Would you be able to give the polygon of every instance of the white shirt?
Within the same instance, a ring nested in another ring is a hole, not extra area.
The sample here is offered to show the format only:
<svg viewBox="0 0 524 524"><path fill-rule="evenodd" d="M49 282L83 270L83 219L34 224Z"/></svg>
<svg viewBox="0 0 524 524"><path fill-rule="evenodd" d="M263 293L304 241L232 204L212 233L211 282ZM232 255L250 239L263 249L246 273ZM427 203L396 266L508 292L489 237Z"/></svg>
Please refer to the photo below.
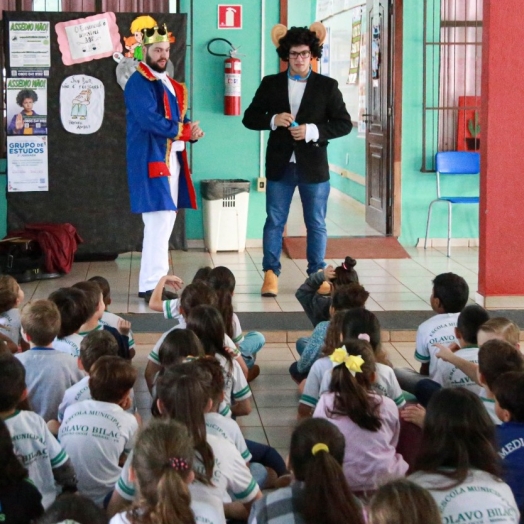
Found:
<svg viewBox="0 0 524 524"><path fill-rule="evenodd" d="M78 358L80 355L80 346L83 336L77 333L73 334L60 339L56 338L53 342L53 347L58 351L69 354L75 358Z"/></svg>
<svg viewBox="0 0 524 524"><path fill-rule="evenodd" d="M52 470L65 464L69 457L55 438L49 431L43 418L35 413L27 411L19 411L4 420L11 436L15 453L23 465L29 471L29 476L42 495L42 505L47 509L53 502L57 495L54 478Z"/></svg>
<svg viewBox="0 0 524 524"><path fill-rule="evenodd" d="M439 360L434 380L438 382L444 387L448 388L463 387L478 395L480 395L481 387L455 366L447 361ZM456 356L473 363L478 364L478 357L479 347L469 347L467 348L463 348L455 352Z"/></svg>
<svg viewBox="0 0 524 524"><path fill-rule="evenodd" d="M399 409L400 408L404 407L406 403L404 395L392 368L384 364L378 362L375 364L376 368L376 379L372 386L374 391L393 400ZM325 372L321 385L320 394L329 391L329 387L332 375L332 369Z"/></svg>
<svg viewBox="0 0 524 524"><path fill-rule="evenodd" d="M485 524L519 524L519 512L512 492L509 486L505 483L486 472L478 470L470 470L468 477L462 484L448 489L441 489L447 486L454 485L454 481L443 475L417 472L410 476L410 480L429 490L436 502L442 517L442 523Z"/></svg>
<svg viewBox="0 0 524 524"><path fill-rule="evenodd" d="M439 343L447 346L454 342L457 342L454 331L457 324L459 313L446 313L433 316L421 324L417 330L416 341L415 358L422 363L429 363L429 378L439 381L435 378L438 358L434 355L439 349L434 345Z"/></svg>
<svg viewBox="0 0 524 524"><path fill-rule="evenodd" d="M65 412L64 419L59 431L59 439L72 461L78 478L78 488L81 493L101 505L106 495L112 490L120 475L121 471L119 460L122 453L129 453L132 448L135 434L138 428L138 423L135 417L126 412L116 404L93 400L83 400L68 407Z"/></svg>
<svg viewBox="0 0 524 524"><path fill-rule="evenodd" d="M241 367L238 362L234 359L230 362L223 356L218 353L214 355L221 365L224 377L225 384L224 387L224 400L219 407L219 413L224 416L231 417L231 411L230 407L233 401L241 401L250 398L252 394Z"/></svg>
<svg viewBox="0 0 524 524"><path fill-rule="evenodd" d="M118 322L123 318L108 311L104 311L104 312L100 321L101 325L106 325L118 330ZM130 329L128 336L128 341L130 350L135 348L135 344L133 332Z"/></svg>
<svg viewBox="0 0 524 524"><path fill-rule="evenodd" d="M316 360L311 368L307 377L305 386L302 394L300 397L300 403L314 408L317 404L320 396L323 377L326 372L332 370L332 363L328 356Z"/></svg>
<svg viewBox="0 0 524 524"><path fill-rule="evenodd" d="M246 462L251 462L252 456L247 447L247 445L244 437L237 422L231 418L229 418L214 412L205 413L206 430L208 434L211 434L225 438L232 442L240 453L242 457Z"/></svg>
<svg viewBox="0 0 524 524"><path fill-rule="evenodd" d="M20 317L20 310L17 308L13 308L0 314L0 333L8 337L18 346L20 342L20 330L21 326Z"/></svg>
<svg viewBox="0 0 524 524"><path fill-rule="evenodd" d="M495 409L495 400L488 398L485 388L481 388L479 395L480 398L493 423L497 425L503 424L496 414Z"/></svg>

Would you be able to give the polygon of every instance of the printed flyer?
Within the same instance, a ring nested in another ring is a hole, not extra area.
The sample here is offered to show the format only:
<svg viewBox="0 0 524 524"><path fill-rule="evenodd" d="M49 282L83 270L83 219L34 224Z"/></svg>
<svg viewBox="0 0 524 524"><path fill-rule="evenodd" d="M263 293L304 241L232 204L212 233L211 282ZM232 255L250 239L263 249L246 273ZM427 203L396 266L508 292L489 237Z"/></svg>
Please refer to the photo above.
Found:
<svg viewBox="0 0 524 524"><path fill-rule="evenodd" d="M18 22L14 21L9 23L9 51L11 76L18 77L35 77L48 76L51 63L50 40L50 22L46 21L24 22Z"/></svg>
<svg viewBox="0 0 524 524"><path fill-rule="evenodd" d="M7 135L47 135L47 79L41 78L37 79L21 78L8 78L6 81L6 111Z"/></svg>
<svg viewBox="0 0 524 524"><path fill-rule="evenodd" d="M25 137L7 137L7 144L8 192L48 191L49 187L48 180L48 145L47 136L41 136Z"/></svg>

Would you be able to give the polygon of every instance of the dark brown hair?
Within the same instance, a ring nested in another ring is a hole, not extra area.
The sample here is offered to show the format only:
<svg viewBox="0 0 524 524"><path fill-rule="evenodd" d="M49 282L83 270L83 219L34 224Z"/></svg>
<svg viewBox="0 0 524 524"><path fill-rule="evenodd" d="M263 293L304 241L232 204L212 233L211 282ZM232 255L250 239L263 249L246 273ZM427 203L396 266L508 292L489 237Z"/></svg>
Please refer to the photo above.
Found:
<svg viewBox="0 0 524 524"><path fill-rule="evenodd" d="M199 268L195 274L192 280L192 284L193 283L200 281L206 282L209 275L212 270L213 269L209 266L206 266Z"/></svg>
<svg viewBox="0 0 524 524"><path fill-rule="evenodd" d="M107 307L108 303L105 301L110 298L110 287L109 283L107 279L101 276L94 276L89 279L88 278L88 282L93 282L97 284L99 286L103 296L104 302Z"/></svg>
<svg viewBox="0 0 524 524"><path fill-rule="evenodd" d="M180 298L180 304L179 306L182 311L185 318L187 318L193 308L199 305L209 305L216 306L217 302L217 297L215 292L207 283L200 281L196 281L186 286L183 291Z"/></svg>
<svg viewBox="0 0 524 524"><path fill-rule="evenodd" d="M22 363L10 353L2 353L0 356L0 412L6 412L16 407L19 402L26 387L25 380L25 369Z"/></svg>
<svg viewBox="0 0 524 524"><path fill-rule="evenodd" d="M0 275L0 313L3 313L15 307L18 297L18 293L19 285L15 279L9 275Z"/></svg>
<svg viewBox="0 0 524 524"><path fill-rule="evenodd" d="M492 391L495 396L500 407L509 411L511 417L511 421L520 423L524 422L524 372L522 370L504 373L495 380Z"/></svg>
<svg viewBox="0 0 524 524"><path fill-rule="evenodd" d="M345 318L346 310L337 311L330 320L326 333L322 350L322 354L325 356L330 356L336 348L341 348L343 336L343 323Z"/></svg>
<svg viewBox="0 0 524 524"><path fill-rule="evenodd" d="M233 314L232 297L235 287L235 278L232 272L225 266L219 266L212 269L208 276L207 281L210 286L214 289L217 295L217 308L221 314L223 319L226 333L230 338L234 339L233 328Z"/></svg>
<svg viewBox="0 0 524 524"><path fill-rule="evenodd" d="M359 283L358 275L355 269L354 269L357 263L357 261L351 257L347 256L344 261L341 265L335 268L335 277L332 282L335 288L341 285L345 285L353 283Z"/></svg>
<svg viewBox="0 0 524 524"><path fill-rule="evenodd" d="M218 310L214 307L209 305L201 305L193 308L187 318L187 328L193 331L200 340L204 348L204 352L208 355L215 356L215 354L219 354L226 358L226 360L232 365L232 358L228 351L224 350L224 344L225 330L222 316Z"/></svg>
<svg viewBox="0 0 524 524"><path fill-rule="evenodd" d="M379 414L380 400L374 395L370 395L375 367L375 360L371 346L367 341L354 339L343 341L348 354L363 357L362 371L353 376L344 364L338 365L333 368L329 391L334 393L333 409L328 411L328 417L343 416L350 418L355 424L364 429L375 432L379 430L382 424Z"/></svg>
<svg viewBox="0 0 524 524"><path fill-rule="evenodd" d="M204 385L210 379L206 376L206 372L192 362L187 362L166 369L163 375L158 379L157 388L157 395L162 407L162 414L178 421L186 425L194 442L194 447L202 459L203 471L196 471L196 478L205 484L211 484L214 465L214 455L211 447L206 440L206 429L204 413L210 399L208 392Z"/></svg>
<svg viewBox="0 0 524 524"><path fill-rule="evenodd" d="M433 281L433 297L438 299L442 307L446 313L458 313L466 306L469 296L469 286L463 277L450 272L437 275Z"/></svg>
<svg viewBox="0 0 524 524"><path fill-rule="evenodd" d="M73 288L60 288L49 295L48 299L55 303L60 313L61 322L59 332L57 336L61 339L71 335L79 331L80 327L89 319L86 303L86 295L81 289Z"/></svg>
<svg viewBox="0 0 524 524"><path fill-rule="evenodd" d="M441 489L448 489L458 485L465 480L470 469L478 469L500 477L499 459L495 449L495 428L484 406L478 396L463 388L443 388L434 394L428 404L425 418L421 443L414 470L440 474L450 478L454 483Z"/></svg>
<svg viewBox="0 0 524 524"><path fill-rule="evenodd" d="M54 524L64 522L74 522L78 524L107 524L109 520L104 510L98 506L90 499L77 493L72 494L68 493L59 496L47 510L44 516L37 520L37 524Z"/></svg>
<svg viewBox="0 0 524 524"><path fill-rule="evenodd" d="M132 524L192 524L196 522L190 506L191 500L187 480L192 470L194 458L193 441L186 426L174 420L162 419L157 419L152 421L139 432L133 453L132 466L136 474L139 487L140 498L133 508L126 514Z"/></svg>
<svg viewBox="0 0 524 524"><path fill-rule="evenodd" d="M417 484L406 479L402 478L387 483L380 487L372 497L369 507L369 524L442 524L441 516L434 498L428 491Z"/></svg>
<svg viewBox="0 0 524 524"><path fill-rule="evenodd" d="M0 419L0 470L2 473L0 476L0 488L6 488L14 485L20 481L28 477L28 472L18 459L15 453L10 433L6 425L2 419Z"/></svg>
<svg viewBox="0 0 524 524"><path fill-rule="evenodd" d="M181 363L186 357L191 356L197 357L204 356L204 350L200 341L194 332L188 329L172 329L166 336L162 342L158 351L159 359L161 366L166 367L172 365Z"/></svg>
<svg viewBox="0 0 524 524"><path fill-rule="evenodd" d="M225 381L222 367L217 359L211 356L206 356L203 358L196 359L194 362L196 366L202 368L206 373L202 377L206 379L204 384L207 389L209 397L213 402L213 407L217 407L222 399L225 383Z"/></svg>
<svg viewBox="0 0 524 524"><path fill-rule="evenodd" d="M297 480L304 482L304 487L297 505L301 515L307 524L336 524L343 522L354 524L364 524L362 509L349 488L342 467L346 442L343 435L335 425L325 419L317 418L311 418L300 423L293 432L291 439L289 460L291 468ZM312 448L319 443L325 444L330 451L318 451L313 455Z"/></svg>
<svg viewBox="0 0 524 524"><path fill-rule="evenodd" d="M285 35L279 39L279 45L276 50L280 59L287 62L289 59L290 48L298 46L305 45L309 47L313 58L320 58L322 55L322 46L319 39L316 34L316 33L310 30L306 27L294 27L289 28Z"/></svg>
<svg viewBox="0 0 524 524"><path fill-rule="evenodd" d="M481 373L487 386L491 391L494 381L502 374L512 371L524 371L524 357L520 351L514 346L508 342L498 339L491 339L484 343L479 350L478 357L479 372Z"/></svg>
<svg viewBox="0 0 524 524"><path fill-rule="evenodd" d="M80 344L80 353L79 358L86 373L89 373L92 366L101 356L118 356L118 344L114 336L107 331L103 330L92 331L85 336L84 336Z"/></svg>
<svg viewBox="0 0 524 524"><path fill-rule="evenodd" d="M31 339L31 343L37 346L45 347L50 345L56 337L59 332L61 319L59 310L55 304L49 300L38 300L28 303L22 308L21 315L21 325L24 331Z"/></svg>
<svg viewBox="0 0 524 524"><path fill-rule="evenodd" d="M369 292L367 292L363 286L356 282L349 284L339 285L333 289L331 304L335 311L346 310L354 308L363 308L369 296Z"/></svg>
<svg viewBox="0 0 524 524"><path fill-rule="evenodd" d="M73 285L72 287L84 291L86 298L85 305L88 316L88 320L91 319L98 309L102 293L101 289L97 282L91 281L82 281Z"/></svg>
<svg viewBox="0 0 524 524"><path fill-rule="evenodd" d="M489 313L483 308L477 304L474 304L464 307L460 313L457 320L457 330L460 331L462 338L469 344L477 344L477 335L479 330L484 323L489 320Z"/></svg>
<svg viewBox="0 0 524 524"><path fill-rule="evenodd" d="M121 401L125 395L133 386L137 377L137 371L129 361L117 356L102 356L93 364L90 370L89 387L92 398L95 400L113 403L117 403Z"/></svg>

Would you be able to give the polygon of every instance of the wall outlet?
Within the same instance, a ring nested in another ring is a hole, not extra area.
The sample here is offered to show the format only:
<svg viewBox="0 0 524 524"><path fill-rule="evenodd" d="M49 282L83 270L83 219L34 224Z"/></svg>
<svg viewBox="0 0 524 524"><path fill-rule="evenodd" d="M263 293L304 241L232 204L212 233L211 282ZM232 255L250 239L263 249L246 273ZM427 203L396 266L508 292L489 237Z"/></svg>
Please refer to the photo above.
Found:
<svg viewBox="0 0 524 524"><path fill-rule="evenodd" d="M257 191L260 192L266 192L266 189L267 181L265 177L261 177L257 178Z"/></svg>

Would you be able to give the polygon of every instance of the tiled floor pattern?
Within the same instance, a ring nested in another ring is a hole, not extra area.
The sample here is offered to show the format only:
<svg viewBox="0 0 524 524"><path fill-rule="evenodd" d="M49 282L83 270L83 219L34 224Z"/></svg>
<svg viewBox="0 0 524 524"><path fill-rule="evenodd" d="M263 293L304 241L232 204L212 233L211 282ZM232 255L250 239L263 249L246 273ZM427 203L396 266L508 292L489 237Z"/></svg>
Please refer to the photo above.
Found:
<svg viewBox="0 0 524 524"><path fill-rule="evenodd" d="M268 344L260 351L257 361L261 369L261 374L251 385L253 396L251 414L237 419L245 437L258 442L267 443L278 450L283 457L287 456L291 434L296 423L298 400L297 387L290 377L288 371L289 366L298 356L294 348L294 344L282 344ZM147 360L147 356L153 344L138 344L137 355L133 362L140 369L139 378L135 387L135 394L139 411L144 421L149 420L151 400L143 375ZM419 369L413 357L414 342L396 342L383 344L394 366L410 366ZM140 335L136 338L140 341ZM152 336L147 335L148 340Z"/></svg>

